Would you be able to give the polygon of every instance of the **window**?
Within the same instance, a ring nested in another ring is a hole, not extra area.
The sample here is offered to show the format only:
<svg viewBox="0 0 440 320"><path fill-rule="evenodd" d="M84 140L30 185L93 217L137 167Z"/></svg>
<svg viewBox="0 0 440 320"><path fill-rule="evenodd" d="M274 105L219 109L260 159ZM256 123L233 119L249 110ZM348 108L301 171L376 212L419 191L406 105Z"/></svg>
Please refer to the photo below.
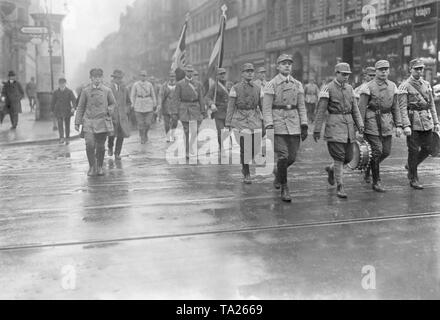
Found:
<svg viewBox="0 0 440 320"><path fill-rule="evenodd" d="M245 28L242 29L241 38L242 52L247 52L248 48L247 47L247 29Z"/></svg>
<svg viewBox="0 0 440 320"><path fill-rule="evenodd" d="M310 5L310 11L309 13L310 21L316 22L318 20L319 14L319 0L310 0L309 7Z"/></svg>
<svg viewBox="0 0 440 320"><path fill-rule="evenodd" d="M293 19L295 24L298 25L302 24L303 22L303 0L295 0L293 4L294 8L294 12Z"/></svg>
<svg viewBox="0 0 440 320"><path fill-rule="evenodd" d="M329 17L333 17L337 15L338 15L339 11L339 2L338 0L334 0L332 1L328 1L327 4L327 16Z"/></svg>
<svg viewBox="0 0 440 320"><path fill-rule="evenodd" d="M344 16L345 14L345 20L352 20L356 18L356 12L357 0L345 0L345 11Z"/></svg>
<svg viewBox="0 0 440 320"><path fill-rule="evenodd" d="M282 30L286 30L288 27L288 15L287 4L287 0L281 0L280 5L280 25L281 25L280 29Z"/></svg>

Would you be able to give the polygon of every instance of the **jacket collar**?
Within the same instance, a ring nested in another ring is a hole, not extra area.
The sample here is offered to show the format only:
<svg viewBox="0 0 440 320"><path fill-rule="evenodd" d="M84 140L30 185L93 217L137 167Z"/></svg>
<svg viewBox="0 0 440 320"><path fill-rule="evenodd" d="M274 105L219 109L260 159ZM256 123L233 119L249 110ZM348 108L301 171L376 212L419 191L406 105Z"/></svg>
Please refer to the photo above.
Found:
<svg viewBox="0 0 440 320"><path fill-rule="evenodd" d="M289 75L285 76L280 73L276 76L275 80L276 84L281 84L283 82L287 82L285 81L292 82L293 82L293 77L292 77Z"/></svg>

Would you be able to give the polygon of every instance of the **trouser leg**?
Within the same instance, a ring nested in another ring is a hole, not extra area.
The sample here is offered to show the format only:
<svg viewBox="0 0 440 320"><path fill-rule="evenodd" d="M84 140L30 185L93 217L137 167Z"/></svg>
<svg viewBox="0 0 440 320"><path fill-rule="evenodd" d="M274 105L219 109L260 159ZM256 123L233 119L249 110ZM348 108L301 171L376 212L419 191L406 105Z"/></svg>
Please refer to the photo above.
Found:
<svg viewBox="0 0 440 320"><path fill-rule="evenodd" d="M115 154L119 156L121 153L123 143L124 139L122 136L118 136L116 141Z"/></svg>
<svg viewBox="0 0 440 320"><path fill-rule="evenodd" d="M164 128L167 136L168 136L171 126L170 124L171 120L171 118L169 114L163 114Z"/></svg>
<svg viewBox="0 0 440 320"><path fill-rule="evenodd" d="M70 138L70 125L71 117L69 116L65 118L64 117L65 131L65 136L66 138Z"/></svg>
<svg viewBox="0 0 440 320"><path fill-rule="evenodd" d="M100 168L104 165L103 164L105 153L105 142L107 135L107 133L97 133L99 134L95 134L95 139L96 143L95 144L96 152L96 156L97 164L98 168Z"/></svg>
<svg viewBox="0 0 440 320"><path fill-rule="evenodd" d="M58 126L59 136L60 138L64 138L64 125L63 118L59 117L61 118L57 118L57 122Z"/></svg>
<svg viewBox="0 0 440 320"><path fill-rule="evenodd" d="M113 150L115 137L113 136L109 136L108 139L108 144L107 142L108 148L108 150L114 151Z"/></svg>
<svg viewBox="0 0 440 320"><path fill-rule="evenodd" d="M430 131L425 131L421 132L420 137L420 150L417 161L417 165L419 165L431 154L432 142L432 130L428 130Z"/></svg>
<svg viewBox="0 0 440 320"><path fill-rule="evenodd" d="M333 164L331 167L334 171L335 180L339 186L343 184L343 168L344 164L348 164L352 160L353 156L353 145L354 144L350 143L328 142L327 144L329 153L333 160Z"/></svg>
<svg viewBox="0 0 440 320"><path fill-rule="evenodd" d="M419 132L417 131L413 131L411 135L407 137L408 157L408 178L412 181L417 180L418 177L417 170L419 158L420 141L419 140Z"/></svg>
<svg viewBox="0 0 440 320"><path fill-rule="evenodd" d="M371 135L365 135L366 139L369 143L371 147L372 150L371 167L373 182L373 184L377 184L378 181L380 181L380 166L379 166L382 158L383 150L383 145L382 140L379 136Z"/></svg>
<svg viewBox="0 0 440 320"><path fill-rule="evenodd" d="M91 167L95 167L96 163L95 148L95 143L96 143L94 134L90 132L85 132L84 135L86 147L86 152L90 168Z"/></svg>
<svg viewBox="0 0 440 320"><path fill-rule="evenodd" d="M225 128L225 119L219 119L215 118L215 122L217 131L217 135L218 139L219 149L221 149L222 143L221 135L221 131Z"/></svg>
<svg viewBox="0 0 440 320"><path fill-rule="evenodd" d="M287 173L289 153L288 146L288 135L275 135L274 140L274 148L278 158L277 163L277 178L279 183L283 185L287 184Z"/></svg>
<svg viewBox="0 0 440 320"><path fill-rule="evenodd" d="M186 155L190 154L189 153L189 122L183 122L182 120L183 131L184 129L185 141L185 147Z"/></svg>

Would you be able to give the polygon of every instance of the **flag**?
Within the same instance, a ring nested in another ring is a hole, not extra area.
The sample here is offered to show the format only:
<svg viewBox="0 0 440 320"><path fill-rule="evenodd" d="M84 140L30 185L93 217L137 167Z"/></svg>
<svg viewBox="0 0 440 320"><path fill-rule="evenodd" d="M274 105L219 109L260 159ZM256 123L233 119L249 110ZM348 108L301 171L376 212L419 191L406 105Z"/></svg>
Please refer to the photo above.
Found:
<svg viewBox="0 0 440 320"><path fill-rule="evenodd" d="M172 59L171 71L176 73L176 80L178 81L184 78L185 77L184 68L184 67L186 63L186 33L188 21L188 16L187 18L182 28L182 29L177 47Z"/></svg>
<svg viewBox="0 0 440 320"><path fill-rule="evenodd" d="M224 50L224 33L226 25L226 15L222 14L220 22L220 26L216 41L209 61L207 74L206 77L207 77L204 83L205 92L209 91L209 87L215 83L217 74L217 69L222 67Z"/></svg>

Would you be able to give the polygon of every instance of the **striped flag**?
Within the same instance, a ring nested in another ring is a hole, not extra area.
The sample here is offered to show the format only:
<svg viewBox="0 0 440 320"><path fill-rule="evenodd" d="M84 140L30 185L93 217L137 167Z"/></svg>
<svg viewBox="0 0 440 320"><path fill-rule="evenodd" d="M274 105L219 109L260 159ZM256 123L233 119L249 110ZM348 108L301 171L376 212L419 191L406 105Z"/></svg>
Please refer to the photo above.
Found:
<svg viewBox="0 0 440 320"><path fill-rule="evenodd" d="M226 26L226 15L223 13L221 17L220 26L216 41L209 61L208 69L206 77L207 77L204 83L205 92L209 91L209 87L215 83L216 77L217 69L222 67L224 51L224 33Z"/></svg>
<svg viewBox="0 0 440 320"><path fill-rule="evenodd" d="M172 59L171 71L176 73L176 80L178 81L184 78L185 77L184 68L185 64L186 66L186 34L188 22L188 14L187 17L182 29L177 47Z"/></svg>

